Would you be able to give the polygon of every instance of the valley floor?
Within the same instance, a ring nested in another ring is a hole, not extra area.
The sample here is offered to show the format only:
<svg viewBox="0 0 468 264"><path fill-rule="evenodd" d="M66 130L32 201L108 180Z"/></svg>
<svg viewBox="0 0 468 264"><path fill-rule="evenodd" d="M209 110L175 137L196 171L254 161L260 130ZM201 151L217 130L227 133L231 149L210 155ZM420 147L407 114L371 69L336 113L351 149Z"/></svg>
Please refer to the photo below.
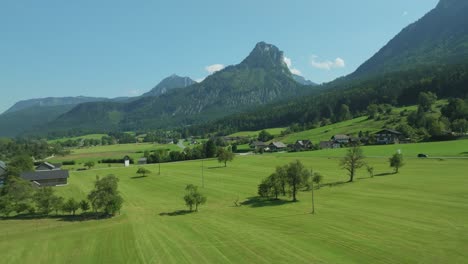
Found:
<svg viewBox="0 0 468 264"><path fill-rule="evenodd" d="M120 189L125 200L122 214L112 219L80 221L68 221L62 218L31 220L0 220L0 257L3 263L390 263L464 263L468 257L468 173L468 159L412 159L414 153L436 150L443 156L459 156L463 149L468 151L468 141L463 140L455 147L447 143L431 143L406 151L406 163L399 174L390 174L387 157L394 153L395 146L404 149L405 145L364 148L364 153L374 157L366 159L375 169L375 177L370 179L365 169L360 170L354 183L338 184L347 180L346 172L337 166L343 150L331 153L326 151L301 153L239 156L225 168L214 160L204 161L204 187L202 191L208 198L207 204L201 207L198 213L186 213L183 198L185 184L202 185L202 161L192 161L162 164L161 175L157 175L157 165L146 165L153 173L147 177L136 177L137 166L126 168L107 168L71 173L70 185L56 188L61 195L83 199L92 187L96 175L116 174L120 179ZM316 215L311 214L311 192L300 192L298 203L291 203L288 196L277 202L265 202L255 198L259 182L274 171L275 167L297 159L301 160L307 167L324 175L326 185L316 191ZM235 208L234 201L238 198L243 205Z"/></svg>

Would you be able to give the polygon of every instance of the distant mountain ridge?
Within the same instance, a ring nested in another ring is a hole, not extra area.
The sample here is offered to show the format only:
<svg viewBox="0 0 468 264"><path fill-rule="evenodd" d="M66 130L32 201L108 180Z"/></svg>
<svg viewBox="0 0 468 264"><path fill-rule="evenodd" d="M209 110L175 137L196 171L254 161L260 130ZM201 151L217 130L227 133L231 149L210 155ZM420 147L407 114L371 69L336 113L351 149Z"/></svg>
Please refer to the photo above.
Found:
<svg viewBox="0 0 468 264"><path fill-rule="evenodd" d="M319 85L311 81L306 79L302 76L294 74L292 74L293 79L298 83L302 85L304 85L314 86Z"/></svg>
<svg viewBox="0 0 468 264"><path fill-rule="evenodd" d="M166 93L171 90L174 89L180 88L184 88L196 83L195 81L188 77L182 77L175 74L172 75L164 79L150 91L142 95L143 97L152 96L159 96Z"/></svg>
<svg viewBox="0 0 468 264"><path fill-rule="evenodd" d="M36 107L62 106L63 105L76 105L82 103L90 102L103 101L110 100L107 98L88 97L82 96L75 97L53 97L41 98L25 100L20 101L14 104L14 105L4 112L4 114L19 111L27 108Z"/></svg>
<svg viewBox="0 0 468 264"><path fill-rule="evenodd" d="M157 97L144 97L128 103L104 103L100 102L81 104L48 125L49 128L60 129L70 128L111 130L115 129L126 130L188 125L203 121L222 117L226 115L279 100L283 100L309 93L314 89L300 85L295 81L285 62L283 52L273 45L263 42L259 42L249 55L238 65L230 66L209 76L202 83L195 83L185 88L171 89Z"/></svg>

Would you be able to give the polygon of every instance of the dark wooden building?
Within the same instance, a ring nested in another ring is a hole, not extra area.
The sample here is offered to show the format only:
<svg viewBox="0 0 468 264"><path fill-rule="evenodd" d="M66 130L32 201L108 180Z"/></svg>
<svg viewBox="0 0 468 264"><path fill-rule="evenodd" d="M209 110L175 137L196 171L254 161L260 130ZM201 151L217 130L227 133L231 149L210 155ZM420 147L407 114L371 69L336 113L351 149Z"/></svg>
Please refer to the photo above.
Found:
<svg viewBox="0 0 468 264"><path fill-rule="evenodd" d="M297 151L308 150L312 149L313 146L311 141L309 140L298 140L293 146L293 148Z"/></svg>
<svg viewBox="0 0 468 264"><path fill-rule="evenodd" d="M403 136L403 134L398 131L390 129L384 129L375 133L376 139L376 143L379 144L398 144L402 138Z"/></svg>
<svg viewBox="0 0 468 264"><path fill-rule="evenodd" d="M40 171L30 172L21 173L20 177L31 182L36 186L40 187L49 186L53 186L66 185L68 182L69 174L68 170L44 170Z"/></svg>

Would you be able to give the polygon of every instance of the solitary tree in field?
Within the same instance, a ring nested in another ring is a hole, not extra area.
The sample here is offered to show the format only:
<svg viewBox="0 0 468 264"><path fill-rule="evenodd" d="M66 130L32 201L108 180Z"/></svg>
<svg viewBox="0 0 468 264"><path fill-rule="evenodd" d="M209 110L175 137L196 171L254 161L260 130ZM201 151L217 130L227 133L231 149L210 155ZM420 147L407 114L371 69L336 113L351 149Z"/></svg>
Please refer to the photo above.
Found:
<svg viewBox="0 0 468 264"><path fill-rule="evenodd" d="M368 172L370 177L373 178L374 176L374 168L372 166L366 165L367 172Z"/></svg>
<svg viewBox="0 0 468 264"><path fill-rule="evenodd" d="M143 176L141 177L145 177L147 173L148 174L152 172L151 171L145 168L141 167L137 170L137 174L139 174Z"/></svg>
<svg viewBox="0 0 468 264"><path fill-rule="evenodd" d="M119 212L121 207L123 203L123 199L120 194L118 190L118 183L119 179L113 175L109 175L101 179L97 178L95 184L95 188L88 194L88 198L95 212L101 209L108 215L114 215Z"/></svg>
<svg viewBox="0 0 468 264"><path fill-rule="evenodd" d="M89 169L90 169L95 166L95 163L93 161L89 161L85 163L84 162L84 166L88 168Z"/></svg>
<svg viewBox="0 0 468 264"><path fill-rule="evenodd" d="M341 163L342 168L347 170L349 174L350 178L349 182L352 182L354 178L356 170L364 166L365 165L363 152L359 145L355 145L348 149L348 150L344 158L342 159L340 165Z"/></svg>
<svg viewBox="0 0 468 264"><path fill-rule="evenodd" d="M297 200L296 196L299 189L303 184L307 182L307 181L310 176L310 171L306 169L302 163L298 160L297 161L290 163L288 167L287 168L287 181L290 188L293 199L293 201L297 201Z"/></svg>
<svg viewBox="0 0 468 264"><path fill-rule="evenodd" d="M198 191L198 187L191 184L190 184L185 187L186 192L186 195L184 196L184 200L187 206L189 207L190 211L193 211L193 206L195 206L195 211L198 211L198 206L204 204L207 200L205 196L199 192Z"/></svg>
<svg viewBox="0 0 468 264"><path fill-rule="evenodd" d="M224 148L219 148L217 154L217 156L218 162L222 163L223 162L225 166L226 168L227 166L227 162L233 160L235 156L231 151L227 150Z"/></svg>
<svg viewBox="0 0 468 264"><path fill-rule="evenodd" d="M401 167L404 165L403 160L403 155L399 153L395 153L389 160L390 164L391 165L389 166L394 168L394 172L395 174L398 173L400 167Z"/></svg>
<svg viewBox="0 0 468 264"><path fill-rule="evenodd" d="M320 185L323 181L323 177L324 178L320 173L313 173L312 179L313 183L317 184L318 189L320 189Z"/></svg>

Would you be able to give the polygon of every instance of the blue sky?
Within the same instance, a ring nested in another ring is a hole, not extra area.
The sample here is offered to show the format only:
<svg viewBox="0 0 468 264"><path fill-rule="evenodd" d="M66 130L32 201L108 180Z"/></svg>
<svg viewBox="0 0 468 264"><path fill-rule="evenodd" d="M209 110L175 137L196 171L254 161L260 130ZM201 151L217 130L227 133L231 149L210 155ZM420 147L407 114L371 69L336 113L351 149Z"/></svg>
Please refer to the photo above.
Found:
<svg viewBox="0 0 468 264"><path fill-rule="evenodd" d="M138 95L149 90L162 79L174 73L194 79L202 79L220 66L208 67L216 64L225 65L237 64L251 51L257 42L264 41L278 46L291 61L291 69L298 71L306 78L316 82L325 82L350 73L377 51L405 26L421 17L437 4L438 0L352 0L296 0L282 1L266 0L132 1L106 0L95 1L1 0L0 8L0 113L19 100L53 96L98 96L113 97Z"/></svg>

